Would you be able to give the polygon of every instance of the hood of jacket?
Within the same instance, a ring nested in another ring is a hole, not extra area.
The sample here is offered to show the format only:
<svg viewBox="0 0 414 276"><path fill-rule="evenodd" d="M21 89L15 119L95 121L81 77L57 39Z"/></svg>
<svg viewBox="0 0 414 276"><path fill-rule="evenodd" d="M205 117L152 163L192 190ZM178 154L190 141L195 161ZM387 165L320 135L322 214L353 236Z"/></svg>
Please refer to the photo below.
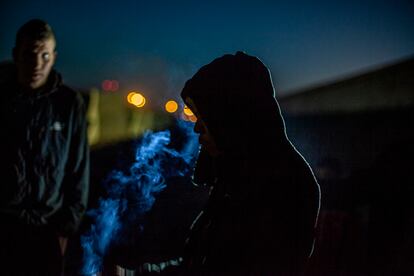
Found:
<svg viewBox="0 0 414 276"><path fill-rule="evenodd" d="M225 55L202 67L191 79L187 81L182 91L181 95L184 100L188 97L192 99L216 141L219 148L224 152L239 155L253 155L268 147L275 148L286 140L286 136L284 123L279 106L276 100L272 80L268 69L259 59L237 51L236 55Z"/></svg>
<svg viewBox="0 0 414 276"><path fill-rule="evenodd" d="M259 59L238 51L235 55L225 55L202 67L191 79L187 81L181 93L184 102L187 97L191 98L210 131L218 147L223 153L224 159L231 159L233 164L235 160L252 163L283 155L283 151L292 147L286 135L284 121L277 101L275 97L275 92L269 70ZM212 162L206 153L202 150L196 167L212 167ZM199 170L194 173L204 174L206 170Z"/></svg>

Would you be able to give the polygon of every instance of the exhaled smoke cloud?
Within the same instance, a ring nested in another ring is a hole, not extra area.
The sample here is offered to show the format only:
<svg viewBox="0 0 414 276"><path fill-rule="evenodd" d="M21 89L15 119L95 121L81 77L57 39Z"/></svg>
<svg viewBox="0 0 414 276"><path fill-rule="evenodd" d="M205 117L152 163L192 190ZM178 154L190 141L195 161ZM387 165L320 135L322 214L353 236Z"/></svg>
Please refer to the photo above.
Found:
<svg viewBox="0 0 414 276"><path fill-rule="evenodd" d="M86 275L96 273L101 269L104 257L111 245L120 244L136 244L137 237L142 233L144 225L144 216L151 208L155 201L155 196L166 187L169 178L186 175L192 167L198 151L198 142L192 130L192 124L179 122L180 133L185 140L181 149L177 150L169 146L171 138L169 131L153 132L146 132L136 150L135 161L127 173L120 171L111 172L107 181L108 197L100 199L98 208L87 213L92 217L94 222L88 232L82 236L81 241L84 254L84 261L82 273Z"/></svg>

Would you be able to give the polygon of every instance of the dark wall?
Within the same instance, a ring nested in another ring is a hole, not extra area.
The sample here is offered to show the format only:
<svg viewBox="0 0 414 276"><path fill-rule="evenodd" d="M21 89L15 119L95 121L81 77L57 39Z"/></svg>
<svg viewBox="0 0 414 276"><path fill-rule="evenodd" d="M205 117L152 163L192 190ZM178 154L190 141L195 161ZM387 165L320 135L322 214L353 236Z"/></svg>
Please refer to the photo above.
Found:
<svg viewBox="0 0 414 276"><path fill-rule="evenodd" d="M333 157L339 160L343 167L344 171L349 173L353 171L370 167L379 154L394 144L412 143L414 140L414 108L409 109L368 112L363 112L348 114L336 114L300 116L285 116L287 134L292 142L308 161L313 166L327 157Z"/></svg>

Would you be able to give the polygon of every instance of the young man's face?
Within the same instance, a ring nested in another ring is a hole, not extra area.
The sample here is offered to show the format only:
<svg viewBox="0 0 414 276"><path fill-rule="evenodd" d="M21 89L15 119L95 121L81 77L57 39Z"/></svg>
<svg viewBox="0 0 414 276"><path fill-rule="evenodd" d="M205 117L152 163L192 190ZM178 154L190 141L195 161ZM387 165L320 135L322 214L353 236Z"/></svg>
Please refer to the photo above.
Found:
<svg viewBox="0 0 414 276"><path fill-rule="evenodd" d="M34 90L40 88L46 83L51 70L55 62L56 57L55 46L55 41L53 37L48 39L35 41L23 40L14 50L13 57L17 68L18 80L20 85L26 88Z"/></svg>
<svg viewBox="0 0 414 276"><path fill-rule="evenodd" d="M192 100L192 99L187 97L186 102L189 107L197 117L197 120L194 127L194 131L199 134L199 142L202 146L208 153L210 155L214 157L218 156L221 152L220 151L217 147L216 143L213 137L209 131L207 126L201 117L200 113L198 112L197 108Z"/></svg>

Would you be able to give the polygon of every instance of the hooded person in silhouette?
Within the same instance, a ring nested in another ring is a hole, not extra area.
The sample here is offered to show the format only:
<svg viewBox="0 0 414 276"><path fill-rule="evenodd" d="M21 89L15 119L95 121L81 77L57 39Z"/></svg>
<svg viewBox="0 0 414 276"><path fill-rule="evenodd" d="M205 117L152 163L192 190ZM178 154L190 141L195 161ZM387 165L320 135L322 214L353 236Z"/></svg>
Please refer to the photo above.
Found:
<svg viewBox="0 0 414 276"><path fill-rule="evenodd" d="M195 128L202 146L194 175L194 183L199 184L207 184L212 187L208 203L193 224L186 246L184 257L184 265L189 275L267 275L275 273L279 275L300 275L313 249L314 231L320 204L320 194L317 182L309 165L287 138L284 121L274 94L274 89L269 71L258 58L238 52L234 55L225 55L202 67L185 85L180 95L197 117Z"/></svg>

